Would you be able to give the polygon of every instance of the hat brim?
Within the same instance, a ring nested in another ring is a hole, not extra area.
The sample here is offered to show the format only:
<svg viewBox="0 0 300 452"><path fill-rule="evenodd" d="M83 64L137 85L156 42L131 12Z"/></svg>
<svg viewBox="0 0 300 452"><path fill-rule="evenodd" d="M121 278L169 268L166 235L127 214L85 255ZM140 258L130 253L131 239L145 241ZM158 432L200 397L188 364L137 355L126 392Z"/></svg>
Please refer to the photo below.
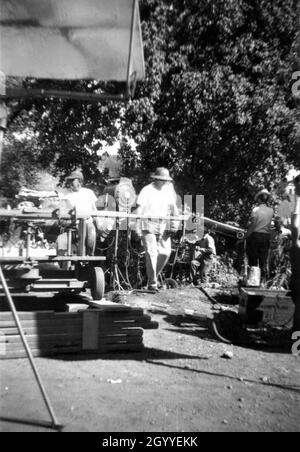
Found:
<svg viewBox="0 0 300 452"><path fill-rule="evenodd" d="M161 181L168 182L172 182L173 180L170 176L169 178L167 177L158 176L154 175L149 176L152 178L150 179Z"/></svg>
<svg viewBox="0 0 300 452"><path fill-rule="evenodd" d="M73 180L77 179L81 181L83 181L83 177L78 175L79 176L70 176L66 177L66 180Z"/></svg>
<svg viewBox="0 0 300 452"><path fill-rule="evenodd" d="M264 192L259 192L255 197L256 202L261 196L263 196L264 195L269 197L267 198L271 199L272 195L270 194L272 193L266 192L262 191Z"/></svg>
<svg viewBox="0 0 300 452"><path fill-rule="evenodd" d="M120 178L111 178L106 180L108 181L106 182L110 183L114 182L118 182L122 179Z"/></svg>

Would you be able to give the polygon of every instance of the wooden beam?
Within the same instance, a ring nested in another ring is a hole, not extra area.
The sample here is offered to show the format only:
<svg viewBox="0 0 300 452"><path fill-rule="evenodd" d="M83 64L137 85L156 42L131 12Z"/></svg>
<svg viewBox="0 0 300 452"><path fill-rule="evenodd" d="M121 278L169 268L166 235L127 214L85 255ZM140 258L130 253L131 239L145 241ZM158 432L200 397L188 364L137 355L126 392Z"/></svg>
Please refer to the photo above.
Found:
<svg viewBox="0 0 300 452"><path fill-rule="evenodd" d="M32 336L44 337L45 336L62 335L75 336L82 335L82 328L74 327L65 325L65 328L62 324L58 326L56 324L55 326L39 328L40 327L30 327L24 328L24 334L29 337ZM99 338L115 338L117 339L132 336L143 336L143 328L134 328L132 329L125 329L123 330L115 329L100 331L97 332ZM0 336L0 342L5 342L5 338L9 339L19 334L17 328L5 328L0 331L4 334Z"/></svg>
<svg viewBox="0 0 300 452"><path fill-rule="evenodd" d="M73 326L78 326L78 328L81 328L82 323L82 319L78 318L80 319L76 319L69 321L66 319L59 320L57 319L49 320L45 319L39 320L25 320L21 321L23 329L30 328L34 328L32 327L40 328L40 330L43 330L43 328L52 327L58 327L63 326L65 325L67 329L67 324L69 324ZM14 328L15 324L14 320L1 320L0 323L0 329L2 332L4 328Z"/></svg>
<svg viewBox="0 0 300 452"><path fill-rule="evenodd" d="M113 352L121 352L119 353L128 352L136 353L144 351L144 344L115 344L113 345L104 345L100 348L94 351L83 352L80 347L60 347L56 349L55 348L37 349L34 348L31 350L34 357L43 356L45 357L50 356L55 356L61 354L67 354L86 355L93 355L95 356L103 354L107 354ZM17 359L24 358L27 356L23 349L17 349L15 350L7 350L7 353L4 355L0 355L0 359Z"/></svg>
<svg viewBox="0 0 300 452"><path fill-rule="evenodd" d="M117 101L124 102L128 100L129 96L126 94L121 94L117 95L104 93L88 93L59 90L32 89L17 88L6 88L6 94L0 94L0 100L18 99L35 98L47 98L76 100L77 101L96 102Z"/></svg>

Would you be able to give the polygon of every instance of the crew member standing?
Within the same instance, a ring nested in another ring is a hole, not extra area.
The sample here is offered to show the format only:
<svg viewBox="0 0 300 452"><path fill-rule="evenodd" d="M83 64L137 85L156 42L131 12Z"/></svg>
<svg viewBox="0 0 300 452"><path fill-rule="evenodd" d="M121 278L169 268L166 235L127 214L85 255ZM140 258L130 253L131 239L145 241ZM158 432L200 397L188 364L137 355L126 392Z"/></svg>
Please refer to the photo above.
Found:
<svg viewBox="0 0 300 452"><path fill-rule="evenodd" d="M256 201L258 205L252 212L251 221L246 236L247 244L246 248L250 266L255 267L259 266L262 273L262 281L265 282L268 274L268 259L271 241L272 219L273 221L274 211L268 204L271 198L271 194L265 188L256 195Z"/></svg>
<svg viewBox="0 0 300 452"><path fill-rule="evenodd" d="M68 187L71 189L71 192L64 197L71 204L72 208L74 208L78 211L90 213L97 212L96 204L97 198L95 194L92 190L82 187L84 179L81 171L77 170L71 173L66 179ZM92 216L86 220L86 253L91 256L94 255L95 248L96 242L96 230Z"/></svg>
<svg viewBox="0 0 300 452"><path fill-rule="evenodd" d="M168 261L171 253L171 242L170 231L168 227L168 221L155 218L159 217L178 216L178 210L176 204L176 195L169 172L166 168L157 168L156 172L151 177L154 181L143 188L138 197L136 214L148 216L148 219L141 219L140 229L146 253L146 269L148 281L148 289L153 290L158 290L158 278Z"/></svg>
<svg viewBox="0 0 300 452"><path fill-rule="evenodd" d="M293 301L295 305L294 324L294 331L296 332L300 331L300 174L295 180L296 196L296 200L294 213L292 217L292 248L291 255L292 271L292 275L291 288Z"/></svg>

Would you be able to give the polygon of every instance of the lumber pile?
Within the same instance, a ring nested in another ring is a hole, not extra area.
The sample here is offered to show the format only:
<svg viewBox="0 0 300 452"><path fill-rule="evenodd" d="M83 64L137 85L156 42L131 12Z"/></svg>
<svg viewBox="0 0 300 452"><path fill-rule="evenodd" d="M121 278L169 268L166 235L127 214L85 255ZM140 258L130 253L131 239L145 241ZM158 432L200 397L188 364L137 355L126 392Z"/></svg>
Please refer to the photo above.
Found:
<svg viewBox="0 0 300 452"><path fill-rule="evenodd" d="M150 316L144 314L143 309L128 306L112 304L106 304L95 309L90 309L78 312L72 312L56 313L52 311L18 312L19 317L30 348L34 356L49 356L73 353L79 354L86 353L93 353L97 354L115 352L137 352L143 350L143 329L158 329L158 323L152 321ZM27 356L11 312L0 312L0 359L21 358Z"/></svg>

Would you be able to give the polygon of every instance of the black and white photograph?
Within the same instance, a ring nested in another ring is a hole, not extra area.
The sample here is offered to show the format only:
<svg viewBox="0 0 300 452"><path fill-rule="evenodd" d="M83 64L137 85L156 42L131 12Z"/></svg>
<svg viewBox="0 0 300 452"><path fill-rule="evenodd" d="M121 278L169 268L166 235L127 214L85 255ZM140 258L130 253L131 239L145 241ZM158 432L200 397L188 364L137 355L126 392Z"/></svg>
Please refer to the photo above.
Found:
<svg viewBox="0 0 300 452"><path fill-rule="evenodd" d="M100 449L200 448L202 433L256 432L273 433L300 432L300 1L294 0L0 0L0 432L97 433L95 443Z"/></svg>

